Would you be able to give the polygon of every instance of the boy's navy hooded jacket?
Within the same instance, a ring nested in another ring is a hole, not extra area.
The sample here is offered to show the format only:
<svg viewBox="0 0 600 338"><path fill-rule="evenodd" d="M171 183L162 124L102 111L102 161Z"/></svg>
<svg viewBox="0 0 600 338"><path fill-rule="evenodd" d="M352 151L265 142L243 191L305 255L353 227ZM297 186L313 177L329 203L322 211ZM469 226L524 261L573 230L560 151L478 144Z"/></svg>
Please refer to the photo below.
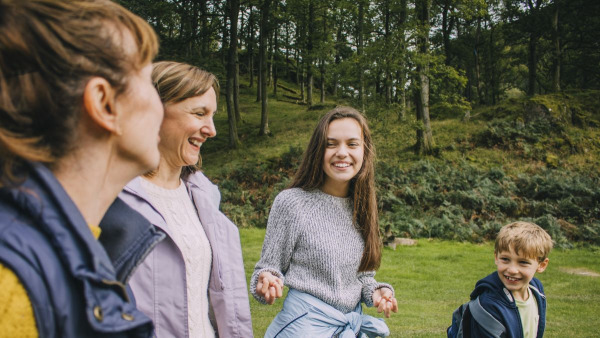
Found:
<svg viewBox="0 0 600 338"><path fill-rule="evenodd" d="M125 214L128 220L127 227L103 228L100 240L105 236L104 246L94 238L81 213L51 171L41 164L29 163L21 169L28 177L18 186L0 188L0 262L14 272L26 290L36 319L37 331L40 337L151 337L154 328L149 318L139 311L129 297L124 284L135 267L164 236L156 231L147 220L120 201L116 201L110 208Z"/></svg>
<svg viewBox="0 0 600 338"><path fill-rule="evenodd" d="M494 272L477 282L474 290L470 296L471 301L479 296L479 301L483 308L502 323L506 329L504 337L509 338L523 338L523 330L521 321L517 306L510 291L505 288L498 275L497 271ZM543 292L543 285L538 279L534 278L530 281L531 293L536 298L539 314L539 321L537 333L538 338L542 337L545 329L546 311L546 298ZM471 337L493 337L473 320L470 320Z"/></svg>

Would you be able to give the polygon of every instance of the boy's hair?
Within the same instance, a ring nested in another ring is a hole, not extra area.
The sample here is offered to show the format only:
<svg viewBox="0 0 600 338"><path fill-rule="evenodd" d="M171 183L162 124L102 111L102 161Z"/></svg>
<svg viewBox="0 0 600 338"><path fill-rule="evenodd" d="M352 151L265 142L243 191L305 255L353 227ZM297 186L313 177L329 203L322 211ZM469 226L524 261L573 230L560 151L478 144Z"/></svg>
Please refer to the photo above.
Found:
<svg viewBox="0 0 600 338"><path fill-rule="evenodd" d="M553 242L551 238L545 230L536 224L528 222L520 221L508 224L501 228L495 242L495 253L496 255L503 251L510 251L511 247L516 254L522 254L530 258L535 258L540 262L544 261L548 256L553 246Z"/></svg>

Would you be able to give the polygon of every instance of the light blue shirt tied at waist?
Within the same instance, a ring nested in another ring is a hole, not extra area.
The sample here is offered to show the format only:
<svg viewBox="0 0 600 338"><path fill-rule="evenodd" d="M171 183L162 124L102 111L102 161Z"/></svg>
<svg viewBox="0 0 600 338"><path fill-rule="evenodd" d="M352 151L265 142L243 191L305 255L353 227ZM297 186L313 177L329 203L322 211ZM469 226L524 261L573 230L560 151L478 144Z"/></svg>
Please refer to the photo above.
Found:
<svg viewBox="0 0 600 338"><path fill-rule="evenodd" d="M362 307L360 302L353 311L345 314L319 299L309 294L294 289L290 289L283 305L283 309L275 318L266 332L265 337L337 337L342 338L367 337L387 337L390 333L389 329L382 319L362 314Z"/></svg>

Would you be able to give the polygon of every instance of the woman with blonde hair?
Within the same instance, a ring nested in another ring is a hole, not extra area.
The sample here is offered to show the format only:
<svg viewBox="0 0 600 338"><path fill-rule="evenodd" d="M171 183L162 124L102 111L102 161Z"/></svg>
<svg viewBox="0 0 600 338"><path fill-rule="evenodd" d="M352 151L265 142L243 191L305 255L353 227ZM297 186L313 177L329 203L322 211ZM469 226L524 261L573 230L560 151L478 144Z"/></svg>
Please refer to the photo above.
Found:
<svg viewBox="0 0 600 338"><path fill-rule="evenodd" d="M162 106L151 81L151 63L158 50L158 42L154 32L146 22L111 1L47 0L0 0L0 285L0 330L3 336L41 337L150 337L153 330L151 320L138 310L128 294L125 284L135 266L163 236L138 214L135 227L105 229L101 234L109 239L104 247L97 241L100 221L126 183L138 175L156 167L159 160L158 135L163 116ZM129 208L121 208L121 216L136 214Z"/></svg>
<svg viewBox="0 0 600 338"><path fill-rule="evenodd" d="M146 217L152 224L165 233L166 237L145 260L136 271L130 282L139 309L154 319L157 337L252 337L252 328L245 275L238 229L228 218L219 211L220 195L218 188L207 179L199 170L201 162L200 149L203 143L216 135L213 117L216 112L219 87L217 79L213 74L190 65L176 62L159 62L154 65L152 78L165 108L165 116L160 132L160 162L158 169L135 179L127 185L120 196L130 206ZM105 222L117 224L129 221L111 217L109 212Z"/></svg>
<svg viewBox="0 0 600 338"><path fill-rule="evenodd" d="M250 291L259 302L271 304L281 296L284 283L290 288L282 309L268 328L265 337L339 337L388 336L389 330L383 321L362 314L361 303L376 307L388 317L392 311L396 313L398 305L391 285L377 282L373 277L381 262L381 252L374 180L374 147L366 119L352 107L337 107L323 116L314 131L297 172L289 188L277 195L270 212L260 261L256 265L251 280Z"/></svg>

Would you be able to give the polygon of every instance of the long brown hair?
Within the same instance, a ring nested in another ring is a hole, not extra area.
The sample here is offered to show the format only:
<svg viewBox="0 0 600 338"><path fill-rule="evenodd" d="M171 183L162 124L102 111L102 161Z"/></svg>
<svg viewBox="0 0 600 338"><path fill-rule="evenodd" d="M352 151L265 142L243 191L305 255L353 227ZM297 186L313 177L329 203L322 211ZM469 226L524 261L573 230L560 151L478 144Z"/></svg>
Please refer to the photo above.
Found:
<svg viewBox="0 0 600 338"><path fill-rule="evenodd" d="M170 61L162 61L154 64L152 74L152 80L164 105L172 103L177 103L189 98L202 95L213 87L218 101L219 95L219 83L217 78L214 74L194 66L188 64ZM198 164L183 167L181 177L185 177L190 174L200 169L202 162L200 155ZM156 171L151 171L145 176L152 176Z"/></svg>
<svg viewBox="0 0 600 338"><path fill-rule="evenodd" d="M314 131L305 152L301 163L289 188L299 187L305 190L320 188L325 183L325 174L323 168L324 155L327 142L327 136L330 123L335 120L345 118L351 118L357 121L361 127L364 141L364 155L362 167L354 178L350 182L350 196L353 202L353 219L360 229L365 246L358 271L370 271L379 269L381 258L381 240L379 234L378 216L374 177L374 168L375 150L370 131L365 117L352 107L339 106L331 110L322 117Z"/></svg>
<svg viewBox="0 0 600 338"><path fill-rule="evenodd" d="M83 94L86 82L93 76L105 78L120 96L128 88L127 78L131 72L140 70L154 58L158 50L158 39L149 24L114 2L106 0L85 1L79 0L0 0L0 186L14 182L18 166L26 161L39 161L51 166L66 155L76 147L78 136L76 131L83 109ZM136 48L132 51L123 43L123 34L131 34Z"/></svg>

